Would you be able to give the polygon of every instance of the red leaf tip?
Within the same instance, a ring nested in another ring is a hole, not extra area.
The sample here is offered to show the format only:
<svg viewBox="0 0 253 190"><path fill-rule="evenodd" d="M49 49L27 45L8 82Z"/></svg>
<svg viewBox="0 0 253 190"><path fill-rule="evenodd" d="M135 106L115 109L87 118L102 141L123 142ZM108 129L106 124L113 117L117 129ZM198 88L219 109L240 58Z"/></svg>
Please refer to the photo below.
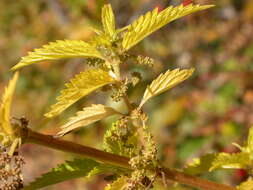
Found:
<svg viewBox="0 0 253 190"><path fill-rule="evenodd" d="M186 6L193 3L193 0L185 0L182 2L183 6Z"/></svg>

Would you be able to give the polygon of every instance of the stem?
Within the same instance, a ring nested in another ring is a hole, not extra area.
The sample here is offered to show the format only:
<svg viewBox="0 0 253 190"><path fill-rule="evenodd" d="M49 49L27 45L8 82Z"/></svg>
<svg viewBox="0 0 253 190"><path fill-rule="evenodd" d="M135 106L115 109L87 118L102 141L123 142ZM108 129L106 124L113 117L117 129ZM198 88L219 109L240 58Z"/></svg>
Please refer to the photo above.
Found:
<svg viewBox="0 0 253 190"><path fill-rule="evenodd" d="M120 71L120 65L119 67L120 63L120 60L118 59L110 61L108 60L109 63L111 63L111 65L116 76L117 80L121 81L120 80L121 76Z"/></svg>
<svg viewBox="0 0 253 190"><path fill-rule="evenodd" d="M123 99L128 109L128 110L130 114L133 109L133 107L129 100L127 96L123 96Z"/></svg>
<svg viewBox="0 0 253 190"><path fill-rule="evenodd" d="M23 139L25 143L32 143L41 145L66 152L77 154L87 158L95 159L97 161L118 166L129 169L132 167L128 163L130 159L126 157L121 156L106 152L89 147L64 140L57 139L50 135L46 135L39 133L33 131L28 128L26 132ZM236 188L226 185L220 184L203 179L193 176L188 175L182 172L166 168L161 168L165 175L168 180L172 180L192 187L199 188L205 190L236 190Z"/></svg>
<svg viewBox="0 0 253 190"><path fill-rule="evenodd" d="M124 102L126 105L128 110L128 114L130 114L133 109L134 109L130 101L129 100L128 96L127 95L123 95L123 97L122 97ZM122 81L118 81L116 84L117 88L120 88L121 84L122 86Z"/></svg>
<svg viewBox="0 0 253 190"><path fill-rule="evenodd" d="M93 159L102 162L126 168L131 169L128 163L129 162L129 158L117 155L102 151L86 146L75 143L69 141L63 140L58 139L50 135L46 135L32 131L32 130L28 129L28 132L25 141L25 143L30 143L42 145L48 147L66 152L77 154L78 154L87 158Z"/></svg>

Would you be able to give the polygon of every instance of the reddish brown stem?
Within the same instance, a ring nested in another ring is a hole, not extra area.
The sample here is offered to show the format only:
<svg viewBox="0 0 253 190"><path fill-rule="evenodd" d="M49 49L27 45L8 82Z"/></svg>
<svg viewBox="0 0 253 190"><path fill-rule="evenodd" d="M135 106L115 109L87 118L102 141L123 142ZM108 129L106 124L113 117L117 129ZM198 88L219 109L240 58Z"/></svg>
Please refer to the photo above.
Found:
<svg viewBox="0 0 253 190"><path fill-rule="evenodd" d="M24 139L25 143L32 143L42 145L48 147L66 152L77 154L87 158L95 159L97 161L118 166L129 169L132 167L129 164L129 158L113 154L82 145L78 144L68 141L55 138L53 136L41 134L28 129L27 133L24 135ZM182 172L166 168L162 168L162 172L164 172L166 179L178 182L192 187L199 188L205 190L236 190L236 188L226 185L220 184L203 179L193 176L188 175Z"/></svg>
<svg viewBox="0 0 253 190"><path fill-rule="evenodd" d="M27 143L32 143L42 145L48 147L66 152L77 154L78 154L87 158L94 159L98 161L130 169L130 167L128 163L129 162L129 158L113 154L99 150L86 146L75 143L68 141L59 139L54 137L50 135L46 135L42 134L29 130L25 141Z"/></svg>

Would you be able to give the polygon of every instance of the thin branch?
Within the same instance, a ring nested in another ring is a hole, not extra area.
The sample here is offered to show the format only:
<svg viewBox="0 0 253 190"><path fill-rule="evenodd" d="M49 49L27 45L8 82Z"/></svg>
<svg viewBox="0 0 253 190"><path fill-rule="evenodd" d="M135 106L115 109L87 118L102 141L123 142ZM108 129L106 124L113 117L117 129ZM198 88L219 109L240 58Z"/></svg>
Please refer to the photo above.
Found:
<svg viewBox="0 0 253 190"><path fill-rule="evenodd" d="M101 162L118 166L129 169L132 167L129 165L129 158L113 154L82 145L74 143L69 141L57 139L50 135L46 135L35 132L29 129L27 129L26 133L23 137L25 143L32 143L41 145L66 152L77 154L84 157L94 159ZM175 181L192 187L199 188L205 190L236 190L236 188L226 185L220 184L203 179L193 176L188 175L182 172L166 168L162 168L160 172L164 172L167 179Z"/></svg>
<svg viewBox="0 0 253 190"><path fill-rule="evenodd" d="M123 96L123 99L128 109L128 110L130 114L133 109L133 107L129 100L127 96Z"/></svg>
<svg viewBox="0 0 253 190"><path fill-rule="evenodd" d="M129 99L127 95L123 95L123 97L122 97L124 102L126 105L128 110L128 114L132 113L131 112L134 108ZM122 81L118 81L116 84L117 88L121 88L119 87L122 85Z"/></svg>
<svg viewBox="0 0 253 190"><path fill-rule="evenodd" d="M66 152L77 154L78 154L87 158L94 159L101 162L130 169L131 169L128 163L129 162L129 158L117 155L102 151L86 146L75 143L68 141L59 139L54 137L50 135L46 135L32 131L32 130L28 129L27 134L25 139L25 143L30 143L42 145L48 147Z"/></svg>

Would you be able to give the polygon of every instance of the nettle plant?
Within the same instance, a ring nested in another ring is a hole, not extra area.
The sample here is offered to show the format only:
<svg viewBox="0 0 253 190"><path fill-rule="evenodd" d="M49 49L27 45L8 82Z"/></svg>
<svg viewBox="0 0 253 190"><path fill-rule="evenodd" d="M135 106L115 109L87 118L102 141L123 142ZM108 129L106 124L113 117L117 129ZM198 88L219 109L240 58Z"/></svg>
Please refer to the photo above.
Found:
<svg viewBox="0 0 253 190"><path fill-rule="evenodd" d="M130 61L137 64L152 66L154 61L148 57L132 55L127 51L149 35L168 23L191 13L212 7L212 5L196 5L185 3L175 7L171 6L159 12L156 8L135 20L132 24L120 29L116 29L114 15L110 5L105 5L102 10L102 20L103 30L94 29L96 35L88 42L77 40L66 40L53 42L31 52L12 68L13 71L35 63L69 58L82 57L87 59L89 69L78 74L66 84L66 89L62 90L60 95L57 99L57 103L52 106L49 112L44 115L49 118L55 117L82 98L95 91L101 89L113 92L111 98L116 102L122 99L128 108L127 114L102 104L94 104L89 107L85 107L70 118L68 122L62 126L60 132L54 136L37 133L28 128L28 120L24 118L10 118L11 101L19 75L17 71L3 94L0 110L0 130L1 150L0 165L1 189L22 189L26 190L37 189L67 180L86 176L89 177L101 174L111 174L110 181L105 190L118 190L149 189L156 188L156 184L161 182L168 186L166 182L170 179L170 187L175 187L182 184L195 188L210 190L247 190L252 189L253 182L251 178L237 187L219 184L196 176L220 169L235 169L242 168L252 174L253 150L253 129L251 129L248 140L245 146L235 145L241 150L237 153L220 153L208 154L194 160L191 164L186 164L184 169L173 169L162 166L157 157L157 149L147 123L149 119L142 108L147 101L179 84L191 76L195 69L180 69L170 70L159 75L146 89L139 104L131 102L128 97L128 86L134 86L141 81L141 74L135 72L127 77L121 75L120 66ZM71 161L67 161L43 175L27 186L23 187L21 168L25 162L17 152L21 144L34 143L71 153L77 154L84 157L83 159L78 158ZM66 134L112 115L118 115L118 118L105 133L103 143L103 151L61 139Z"/></svg>

